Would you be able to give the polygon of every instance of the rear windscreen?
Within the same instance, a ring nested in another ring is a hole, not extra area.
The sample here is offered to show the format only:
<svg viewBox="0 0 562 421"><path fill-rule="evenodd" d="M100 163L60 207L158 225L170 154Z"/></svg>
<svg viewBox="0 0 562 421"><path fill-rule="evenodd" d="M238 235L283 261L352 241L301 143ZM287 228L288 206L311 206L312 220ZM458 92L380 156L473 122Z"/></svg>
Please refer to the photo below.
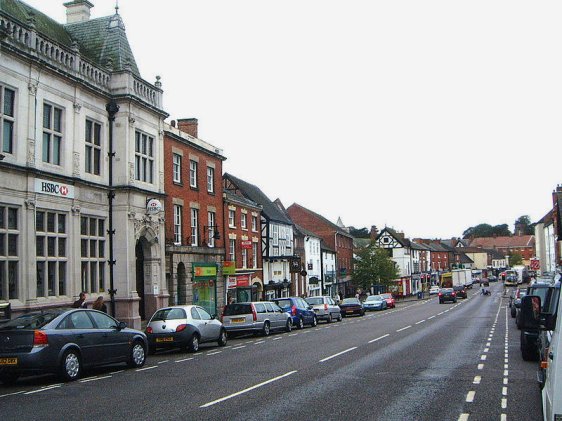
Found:
<svg viewBox="0 0 562 421"><path fill-rule="evenodd" d="M40 314L36 313L32 314L23 315L0 325L0 330L23 329L36 329L40 328L44 326L55 318L61 314L58 312L46 312Z"/></svg>
<svg viewBox="0 0 562 421"><path fill-rule="evenodd" d="M320 297L316 298L308 298L307 297L306 302L311 305L316 305L323 304L323 299Z"/></svg>
<svg viewBox="0 0 562 421"><path fill-rule="evenodd" d="M284 307L291 307L292 305L291 300L286 300L280 299L275 301L277 305L283 308Z"/></svg>
<svg viewBox="0 0 562 421"><path fill-rule="evenodd" d="M252 313L251 305L249 304L242 304L234 303L232 304L228 304L225 308L223 314L225 316L235 315L250 314Z"/></svg>
<svg viewBox="0 0 562 421"><path fill-rule="evenodd" d="M184 310L179 308L168 308L166 309L162 309L157 311L152 318L152 321L161 321L170 320L185 319L186 315Z"/></svg>

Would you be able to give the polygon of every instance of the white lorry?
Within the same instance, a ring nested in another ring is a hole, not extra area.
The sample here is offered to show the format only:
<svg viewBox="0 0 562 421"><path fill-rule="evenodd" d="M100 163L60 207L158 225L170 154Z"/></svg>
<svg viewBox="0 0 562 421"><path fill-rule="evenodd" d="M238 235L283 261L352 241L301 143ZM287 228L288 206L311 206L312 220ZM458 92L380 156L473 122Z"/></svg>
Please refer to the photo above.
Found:
<svg viewBox="0 0 562 421"><path fill-rule="evenodd" d="M529 295L523 298L520 316L524 327L539 329L539 348L538 352L540 361L538 377L542 391L543 421L562 421L562 309L560 309L560 284L559 279L546 298L542 312L541 311L541 300L540 296Z"/></svg>
<svg viewBox="0 0 562 421"><path fill-rule="evenodd" d="M522 283L526 280L527 274L527 270L526 266L522 265L515 265L511 268L516 272L517 276L517 284L521 284Z"/></svg>
<svg viewBox="0 0 562 421"><path fill-rule="evenodd" d="M472 271L469 269L452 269L452 282L453 286L463 286L468 288L472 287L473 282L472 275Z"/></svg>

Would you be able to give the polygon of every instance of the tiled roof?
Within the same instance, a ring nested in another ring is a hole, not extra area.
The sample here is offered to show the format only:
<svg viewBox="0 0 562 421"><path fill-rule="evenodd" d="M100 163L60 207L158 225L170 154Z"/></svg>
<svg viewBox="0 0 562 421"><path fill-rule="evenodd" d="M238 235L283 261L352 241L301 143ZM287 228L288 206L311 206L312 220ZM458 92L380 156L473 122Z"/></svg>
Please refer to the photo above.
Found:
<svg viewBox="0 0 562 421"><path fill-rule="evenodd" d="M488 237L474 238L470 243L470 247L480 247L492 249L495 248L505 248L528 247L534 247L534 235L522 235L520 236L508 236Z"/></svg>
<svg viewBox="0 0 562 421"><path fill-rule="evenodd" d="M317 218L321 220L325 223L329 225L337 232L348 237L353 238L348 232L321 215L318 214L296 203L292 203L291 207L295 206L313 215Z"/></svg>
<svg viewBox="0 0 562 421"><path fill-rule="evenodd" d="M473 263L475 262L464 253L460 253L460 263Z"/></svg>

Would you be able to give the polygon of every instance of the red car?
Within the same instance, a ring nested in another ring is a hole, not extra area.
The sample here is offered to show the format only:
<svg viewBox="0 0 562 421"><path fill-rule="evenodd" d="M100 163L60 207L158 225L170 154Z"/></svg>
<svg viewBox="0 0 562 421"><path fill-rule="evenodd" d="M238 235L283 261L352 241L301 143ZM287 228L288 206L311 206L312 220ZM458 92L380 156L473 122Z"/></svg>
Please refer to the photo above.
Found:
<svg viewBox="0 0 562 421"><path fill-rule="evenodd" d="M392 295L391 293L381 293L383 294L379 294L386 300L387 304L387 307L390 308L395 308L395 300Z"/></svg>

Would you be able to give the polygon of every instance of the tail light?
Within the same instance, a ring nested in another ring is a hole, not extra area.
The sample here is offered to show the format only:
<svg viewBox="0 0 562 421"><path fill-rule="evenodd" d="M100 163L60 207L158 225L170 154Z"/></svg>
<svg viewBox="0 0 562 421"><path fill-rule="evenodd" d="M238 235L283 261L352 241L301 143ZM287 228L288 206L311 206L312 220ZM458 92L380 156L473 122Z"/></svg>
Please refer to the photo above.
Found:
<svg viewBox="0 0 562 421"><path fill-rule="evenodd" d="M150 326L146 328L146 333L150 334L154 333L153 332L152 326L151 328Z"/></svg>
<svg viewBox="0 0 562 421"><path fill-rule="evenodd" d="M253 304L251 305L252 311L253 321L256 322L257 320L257 313Z"/></svg>
<svg viewBox="0 0 562 421"><path fill-rule="evenodd" d="M180 332L186 329L187 328L187 324L181 324L176 327L176 332Z"/></svg>
<svg viewBox="0 0 562 421"><path fill-rule="evenodd" d="M34 330L34 335L33 346L47 346L48 344L48 337L46 333L42 331L38 330Z"/></svg>
<svg viewBox="0 0 562 421"><path fill-rule="evenodd" d="M328 311L328 305L326 304L324 304L324 310L327 311Z"/></svg>
<svg viewBox="0 0 562 421"><path fill-rule="evenodd" d="M291 314L294 316L298 315L297 314L297 309L296 305L293 305L291 308Z"/></svg>
<svg viewBox="0 0 562 421"><path fill-rule="evenodd" d="M451 295L453 296L456 296L456 293L454 292L453 291Z"/></svg>
<svg viewBox="0 0 562 421"><path fill-rule="evenodd" d="M222 323L224 319L224 315L227 307L226 304L223 308L223 310L221 316L221 321Z"/></svg>
<svg viewBox="0 0 562 421"><path fill-rule="evenodd" d="M438 296L442 296L444 294L440 292L439 291Z"/></svg>

